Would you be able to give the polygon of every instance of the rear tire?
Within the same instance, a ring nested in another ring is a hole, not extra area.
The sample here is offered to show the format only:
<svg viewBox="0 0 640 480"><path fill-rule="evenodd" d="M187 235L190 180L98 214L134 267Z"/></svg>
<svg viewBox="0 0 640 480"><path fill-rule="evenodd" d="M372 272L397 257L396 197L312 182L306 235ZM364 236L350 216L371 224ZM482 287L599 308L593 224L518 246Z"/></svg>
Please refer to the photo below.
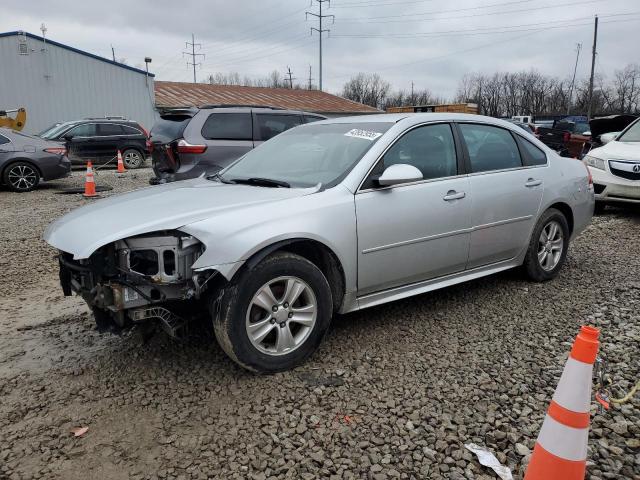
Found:
<svg viewBox="0 0 640 480"><path fill-rule="evenodd" d="M36 188L40 181L40 175L38 169L31 163L23 161L19 161L9 165L4 171L3 176L3 183L12 191L21 193L28 192Z"/></svg>
<svg viewBox="0 0 640 480"><path fill-rule="evenodd" d="M128 149L123 152L123 162L126 169L136 169L141 167L144 163L144 157L141 152L135 149Z"/></svg>
<svg viewBox="0 0 640 480"><path fill-rule="evenodd" d="M332 314L332 299L330 287L322 272L314 264L302 257L291 253L281 252L270 255L255 267L244 271L225 290L219 304L214 305L213 320L215 335L222 348L230 358L244 368L259 373L273 373L291 369L302 363L317 349L329 326Z"/></svg>
<svg viewBox="0 0 640 480"><path fill-rule="evenodd" d="M557 276L565 261L569 245L570 234L567 220L563 214L558 210L551 208L540 217L533 231L525 259L523 264L528 277L533 281L540 282L551 280Z"/></svg>

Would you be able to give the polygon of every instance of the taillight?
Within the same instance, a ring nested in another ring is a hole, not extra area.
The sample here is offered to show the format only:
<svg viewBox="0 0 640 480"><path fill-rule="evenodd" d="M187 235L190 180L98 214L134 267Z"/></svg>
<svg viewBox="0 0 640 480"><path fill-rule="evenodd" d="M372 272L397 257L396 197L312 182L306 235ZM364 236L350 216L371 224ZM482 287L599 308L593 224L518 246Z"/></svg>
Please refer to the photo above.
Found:
<svg viewBox="0 0 640 480"><path fill-rule="evenodd" d="M588 167L586 163L583 162L584 165L587 170L588 174L588 185L591 186L593 185L593 179L591 171Z"/></svg>
<svg viewBox="0 0 640 480"><path fill-rule="evenodd" d="M563 141L565 142L569 142L570 138L571 138L571 134L568 132L564 132L563 135Z"/></svg>
<svg viewBox="0 0 640 480"><path fill-rule="evenodd" d="M153 151L153 144L149 138L147 138L146 142L146 146L148 151L151 152Z"/></svg>
<svg viewBox="0 0 640 480"><path fill-rule="evenodd" d="M62 155L66 155L67 151L65 147L52 147L48 148L45 148L44 151L48 153Z"/></svg>
<svg viewBox="0 0 640 480"><path fill-rule="evenodd" d="M205 152L208 146L204 145L195 145L188 143L185 139L180 139L177 145L177 149L178 153L195 154L201 154Z"/></svg>

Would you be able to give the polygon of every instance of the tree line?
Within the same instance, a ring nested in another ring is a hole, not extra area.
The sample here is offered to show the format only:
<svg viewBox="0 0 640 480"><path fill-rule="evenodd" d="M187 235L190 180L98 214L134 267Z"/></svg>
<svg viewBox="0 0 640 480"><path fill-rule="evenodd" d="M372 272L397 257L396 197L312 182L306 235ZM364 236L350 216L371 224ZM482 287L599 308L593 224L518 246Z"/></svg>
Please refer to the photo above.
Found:
<svg viewBox="0 0 640 480"><path fill-rule="evenodd" d="M516 72L498 72L491 75L479 73L466 74L460 79L455 97L450 99L434 94L428 89L414 91L406 90L392 90L391 84L376 74L359 73L344 84L341 95L345 98L363 103L383 110L391 106L422 105L445 103L477 103L481 114L498 117L528 114L584 114L588 111L589 91L589 79L577 79L574 85L570 79L563 79L543 74L535 70ZM616 70L610 79L600 74L594 78L593 106L592 111L599 114L640 113L640 64L630 64L620 70Z"/></svg>
<svg viewBox="0 0 640 480"><path fill-rule="evenodd" d="M237 72L221 73L210 74L200 82L215 85L247 86L254 87L281 88L306 89L317 89L316 85L298 81L294 77L292 82L288 77L277 70L274 70L267 75L262 77L254 78L244 75L244 76Z"/></svg>

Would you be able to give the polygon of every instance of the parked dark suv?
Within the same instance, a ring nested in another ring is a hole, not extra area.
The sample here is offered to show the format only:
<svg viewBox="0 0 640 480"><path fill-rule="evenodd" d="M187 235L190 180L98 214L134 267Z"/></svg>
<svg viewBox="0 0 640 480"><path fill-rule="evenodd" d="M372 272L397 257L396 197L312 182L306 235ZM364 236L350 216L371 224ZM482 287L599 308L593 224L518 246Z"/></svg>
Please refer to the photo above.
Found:
<svg viewBox="0 0 640 480"><path fill-rule="evenodd" d="M115 165L115 160L118 150L122 152L125 168L134 169L142 166L149 153L149 140L148 133L138 122L127 120L122 117L104 117L65 122L58 125L54 125L40 133L39 136L44 139L65 142L69 158L73 164L84 164L88 159L98 164L111 162Z"/></svg>
<svg viewBox="0 0 640 480"><path fill-rule="evenodd" d="M175 109L162 113L151 130L152 159L155 176L149 183L163 183L197 177L204 174L214 174L256 146L286 130L299 125L325 119L327 117L307 112L287 110L274 107L243 105L210 105L199 108Z"/></svg>

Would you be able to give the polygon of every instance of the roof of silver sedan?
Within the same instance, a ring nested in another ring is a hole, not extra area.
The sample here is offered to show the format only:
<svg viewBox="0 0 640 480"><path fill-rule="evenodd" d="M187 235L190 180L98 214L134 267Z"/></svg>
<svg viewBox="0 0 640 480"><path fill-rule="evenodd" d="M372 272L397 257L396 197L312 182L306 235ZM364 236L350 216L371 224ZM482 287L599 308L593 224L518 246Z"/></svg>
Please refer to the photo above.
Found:
<svg viewBox="0 0 640 480"><path fill-rule="evenodd" d="M406 119L407 120L418 122L429 121L449 121L454 120L479 121L489 123L497 124L513 128L513 124L497 118L474 114L450 113L444 112L440 113L422 112L420 113L396 113L368 115L350 116L328 119L317 123L387 123L391 122L396 123Z"/></svg>

